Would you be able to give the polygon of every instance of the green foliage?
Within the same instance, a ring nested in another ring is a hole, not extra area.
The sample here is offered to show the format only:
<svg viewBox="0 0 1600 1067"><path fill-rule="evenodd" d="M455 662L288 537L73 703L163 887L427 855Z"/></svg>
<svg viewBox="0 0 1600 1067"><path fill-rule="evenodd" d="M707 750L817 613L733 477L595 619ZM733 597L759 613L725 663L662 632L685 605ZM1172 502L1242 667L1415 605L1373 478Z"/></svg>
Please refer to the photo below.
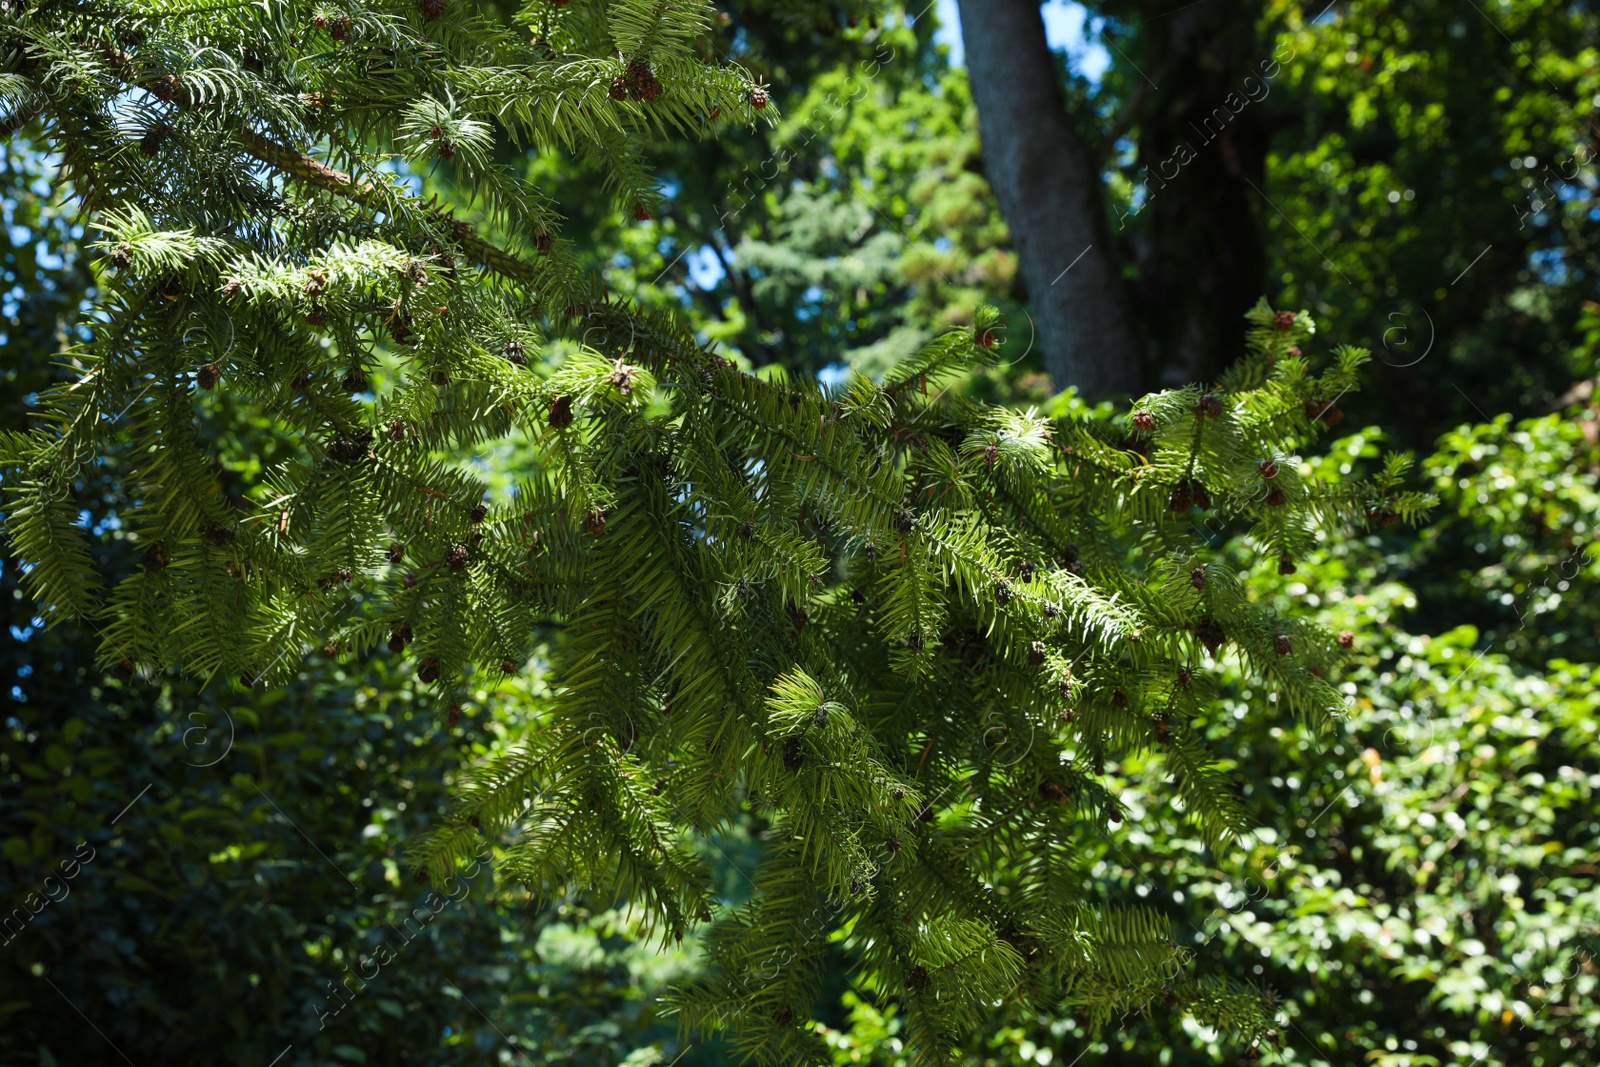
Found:
<svg viewBox="0 0 1600 1067"><path fill-rule="evenodd" d="M1585 301L1594 299L1596 151L1592 126L1600 80L1600 32L1589 13L1561 3L1531 0L1497 9L1431 2L1408 5L1402 18L1387 4L1344 3L1327 19L1289 4L1264 4L1283 68L1268 104L1296 117L1279 125L1265 191L1274 206L1259 205L1274 251L1272 294L1280 304L1312 306L1334 334L1371 345L1380 362L1358 411L1420 449L1458 421L1489 421L1498 411L1548 411L1573 378L1593 375L1593 351L1571 345Z"/></svg>
<svg viewBox="0 0 1600 1067"><path fill-rule="evenodd" d="M257 701L292 685L316 650L354 666L410 652L419 691L447 720L559 626L547 688L527 698L538 726L482 763L411 857L440 888L484 850L541 901L578 890L631 905L643 934L680 939L707 925L708 969L676 1001L691 1027L730 1029L743 1051L772 1062L825 1059L826 1044L807 1021L834 933L871 989L901 999L909 1042L926 1061L945 1060L1002 996L1040 1008L1066 1003L1096 1026L1169 993L1199 1021L1255 1037L1271 1024L1269 1004L1241 983L1190 974L1161 914L1097 895L1084 858L1133 805L1105 774L1106 760L1141 757L1174 777L1161 791L1207 845L1221 848L1249 829L1228 770L1189 722L1213 705L1222 650L1278 709L1322 730L1344 705L1331 677L1344 658L1331 630L1263 601L1253 566L1219 559L1197 516L1226 524L1280 569L1293 565L1321 527L1416 517L1429 501L1400 489L1401 463L1368 482L1319 476L1294 453L1318 435L1364 357L1348 348L1314 374L1309 317L1257 309L1249 352L1222 388L1170 390L1143 400L1124 434L1082 412L997 411L946 386L996 356L997 317L985 307L877 382L857 374L842 391L740 372L665 313L640 313L583 277L538 193L496 162L496 139L594 154L625 212L654 203L634 142L642 132L702 130L701 115L753 118L763 97L737 68L703 66L694 53L710 9L701 4L528 4L541 44L432 0L337 17L267 7L163 12L44 5L10 27L42 128L95 208L111 280L87 317L91 337L69 353L77 374L41 397L42 426L0 445L11 546L45 615L103 626L99 662L127 682L180 669L216 693ZM118 519L141 561L102 591L75 504L79 481L105 461L120 464L130 500ZM749 902L725 911L702 848L732 819L759 820L766 840ZM479 229L409 195L380 164L393 151L475 190ZM480 457L504 440L530 457L516 490L492 494ZM273 429L241 445L227 429L243 418ZM776 977L751 985L752 965L782 959Z"/></svg>
<svg viewBox="0 0 1600 1067"><path fill-rule="evenodd" d="M1600 841L1594 803L1600 747L1594 665L1550 657L1572 644L1596 585L1592 569L1568 567L1544 584L1523 580L1513 603L1529 621L1484 631L1463 625L1429 635L1396 627L1397 617L1428 619L1508 592L1512 574L1562 562L1561 542L1589 512L1566 513L1543 548L1526 539L1521 499L1558 485L1558 500L1582 500L1597 487L1592 407L1509 426L1473 426L1448 435L1423 463L1451 505L1418 541L1381 533L1324 540L1296 575L1283 577L1270 594L1283 610L1310 605L1322 624L1350 632L1356 659L1344 682L1350 711L1319 741L1252 710L1259 695L1248 679L1223 671L1218 701L1191 724L1245 780L1239 799L1257 826L1237 850L1213 854L1157 796L1135 810L1137 834L1093 848L1093 881L1107 897L1160 910L1199 979L1247 979L1277 992L1276 1038L1258 1046L1263 1062L1322 1064L1567 1064L1593 1059L1600 913L1593 863ZM1225 1034L1156 1012L1101 1031L1053 1013L1001 1013L964 1047L965 1063L1018 1065L1032 1062L1143 1063L1158 1045L1175 1065L1237 1063ZM894 1006L853 999L848 1027L826 1032L837 1062L900 1063L905 1024ZM1486 538L1517 538L1506 557L1477 553L1478 569L1462 574L1434 563L1443 548ZM1370 431L1335 442L1313 470L1376 466L1378 450ZM1142 756L1107 767L1120 786L1150 773ZM1412 591L1397 577L1430 576L1427 589ZM1223 554L1248 559L1249 547L1234 543Z"/></svg>

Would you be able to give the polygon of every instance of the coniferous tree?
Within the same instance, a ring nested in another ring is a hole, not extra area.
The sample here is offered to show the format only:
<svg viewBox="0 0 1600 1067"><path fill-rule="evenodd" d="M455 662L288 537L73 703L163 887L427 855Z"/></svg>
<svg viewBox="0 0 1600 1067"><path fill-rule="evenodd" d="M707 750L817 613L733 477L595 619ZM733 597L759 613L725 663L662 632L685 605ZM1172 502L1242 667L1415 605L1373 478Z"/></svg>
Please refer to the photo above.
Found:
<svg viewBox="0 0 1600 1067"><path fill-rule="evenodd" d="M775 1063L823 1056L806 1023L828 937L841 928L872 985L904 1002L915 1047L934 1061L1000 997L1067 1006L1095 1021L1165 1001L1250 1038L1270 1028L1269 1002L1241 983L1190 980L1157 912L1108 906L1086 891L1074 841L1118 830L1124 808L1099 778L1108 756L1159 750L1172 782L1156 786L1218 847L1246 825L1226 774L1185 723L1216 692L1206 659L1233 653L1279 714L1317 725L1340 710L1335 636L1253 599L1248 575L1209 557L1212 521L1247 529L1268 567L1284 570L1312 550L1319 527L1415 518L1428 500L1400 490L1403 460L1372 484L1310 479L1293 452L1333 420L1365 354L1343 348L1320 374L1300 349L1314 332L1307 316L1256 308L1246 356L1218 383L1148 396L1120 421L985 408L952 387L964 371L993 358L1005 331L987 310L875 382L857 374L837 390L743 373L665 313L641 314L582 275L541 196L494 161L501 144L582 153L602 161L619 210L647 220L659 194L634 145L662 128L697 136L772 113L768 87L695 56L711 7L691 0L527 0L513 30L449 2L225 5L116 0L34 4L7 16L3 97L9 126L38 120L100 231L109 280L70 359L82 374L43 399L44 426L0 438L9 541L43 616L100 625L102 665L126 679L176 667L217 685L277 686L308 651L407 656L451 723L473 682L516 667L551 624L561 627L543 727L464 786L456 815L415 848L418 868L437 881L489 841L501 848L500 872L545 895L575 884L634 903L666 938L711 922L709 971L676 1001L689 1026L729 1027L744 1050ZM120 520L143 545L140 572L102 591L71 504L73 483L110 451L126 455L137 506ZM749 906L719 917L697 843L742 810L765 821L767 846ZM209 427L240 407L276 419L287 461L226 454ZM390 159L443 170L473 196L470 218L409 196ZM477 456L505 438L525 439L539 460L510 494L490 495Z"/></svg>

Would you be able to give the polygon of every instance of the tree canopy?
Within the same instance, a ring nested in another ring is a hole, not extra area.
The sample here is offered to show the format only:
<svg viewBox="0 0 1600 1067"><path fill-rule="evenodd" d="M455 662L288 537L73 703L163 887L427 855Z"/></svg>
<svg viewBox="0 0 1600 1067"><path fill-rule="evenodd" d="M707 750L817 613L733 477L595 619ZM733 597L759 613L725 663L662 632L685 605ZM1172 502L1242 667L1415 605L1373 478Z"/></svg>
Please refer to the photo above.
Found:
<svg viewBox="0 0 1600 1067"><path fill-rule="evenodd" d="M945 66L927 31L868 6L529 1L513 12L426 1L342 7L42 3L7 11L5 74L13 200L43 244L15 243L7 266L30 302L9 310L6 409L34 419L0 437L17 704L6 746L8 861L31 869L90 841L133 871L118 882L90 860L80 893L117 933L86 952L58 908L23 926L66 999L93 982L139 1014L112 1034L181 1063L229 1054L301 1062L472 1058L512 1031L520 1053L614 1062L678 1040L768 1062L1025 1062L1065 1034L1103 1036L1095 1057L1212 1062L1223 1046L1336 1061L1355 1048L1396 1064L1517 1047L1536 1063L1593 1040L1581 943L1595 911L1583 878L1594 741L1590 668L1571 660L1593 623L1548 581L1590 581L1584 513L1594 494L1592 413L1458 430L1418 469L1377 430L1331 439L1372 370L1366 350L1318 337L1323 312L1357 332L1379 309L1304 288L1318 315L1253 304L1224 370L1113 409L1041 388L1023 307L1038 303L987 191L964 75ZM121 831L95 822L133 767L153 795ZM1548 314L1552 338L1585 290L1580 232ZM1504 396L1592 362L1593 338L1562 350ZM193 756L228 723L232 777ZM708 283L660 284L690 254L719 267ZM179 933L156 920L156 888L194 909ZM22 1057L53 1063L44 1022L16 1041ZM58 193L34 191L29 150L49 154ZM670 1040L648 1003L672 973ZM1445 518L1419 542L1406 532L1442 498ZM1478 577L1488 541L1518 555ZM180 1001L194 1037L161 1037ZM1302 174L1328 137L1273 172ZM1288 19L1293 40L1334 31ZM1126 88L1113 70L1095 109ZM1339 93L1296 83L1321 108Z"/></svg>

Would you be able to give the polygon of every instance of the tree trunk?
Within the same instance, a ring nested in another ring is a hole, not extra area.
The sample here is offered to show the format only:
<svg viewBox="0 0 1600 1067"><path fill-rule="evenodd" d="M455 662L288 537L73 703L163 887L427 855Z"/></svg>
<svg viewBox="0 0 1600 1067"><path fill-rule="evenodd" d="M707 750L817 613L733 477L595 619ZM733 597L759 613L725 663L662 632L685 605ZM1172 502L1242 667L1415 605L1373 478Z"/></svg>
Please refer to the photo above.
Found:
<svg viewBox="0 0 1600 1067"><path fill-rule="evenodd" d="M1089 400L1140 392L1144 385L1142 347L1112 249L1095 156L1067 114L1037 0L961 0L960 21L989 179L1011 232L1047 369L1057 387L1074 386Z"/></svg>
<svg viewBox="0 0 1600 1067"><path fill-rule="evenodd" d="M1215 0L1155 18L1173 4L1157 0L1137 5L1148 13L1138 27L1138 59L1160 88L1144 97L1142 113L1136 116L1139 154L1148 200L1126 220L1138 269L1140 302L1159 311L1148 323L1149 338L1162 360L1161 385L1211 380L1244 352L1244 313L1267 291L1267 239L1261 212L1272 210L1266 201L1265 163L1276 101L1269 102L1270 79L1280 66L1261 52L1255 27L1260 15L1260 0Z"/></svg>

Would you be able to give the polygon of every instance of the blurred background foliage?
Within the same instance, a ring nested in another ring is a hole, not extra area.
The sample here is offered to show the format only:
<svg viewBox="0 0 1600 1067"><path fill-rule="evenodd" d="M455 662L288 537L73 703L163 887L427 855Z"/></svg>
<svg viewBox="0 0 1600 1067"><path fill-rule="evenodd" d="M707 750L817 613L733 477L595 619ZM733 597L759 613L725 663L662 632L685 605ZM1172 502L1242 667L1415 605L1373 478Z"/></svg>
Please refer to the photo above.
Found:
<svg viewBox="0 0 1600 1067"><path fill-rule="evenodd" d="M1285 1013L1279 1048L1241 1049L1156 1005L1113 1030L1090 1033L1069 1016L1019 1017L1001 1008L966 1051L970 1064L1095 1063L1564 1064L1600 1059L1600 889L1599 560L1591 547L1600 504L1600 409L1592 395L1600 328L1594 237L1600 59L1566 4L1521 0L1487 14L1454 4L1298 6L1275 1L1239 8L1289 59L1270 98L1272 139L1261 211L1274 304L1311 309L1326 341L1367 344L1379 358L1339 440L1310 465L1370 466L1382 442L1417 450L1416 481L1445 502L1426 530L1331 538L1276 590L1354 637L1361 665L1344 680L1351 713L1332 736L1312 737L1220 667L1227 722L1199 723L1232 761L1260 832L1228 854L1211 854L1165 803L1160 759L1113 761L1129 816L1098 857L1101 888L1166 909L1198 968L1277 990ZM318 655L283 692L221 693L166 679L125 683L94 672L90 634L41 629L8 564L1 575L0 904L27 919L6 929L0 967L0 1062L29 1063L144 1062L722 1064L717 1046L684 1047L656 995L695 967L695 946L641 944L627 913L587 899L531 900L482 876L408 941L401 930L432 892L404 867L404 848L442 812L457 771L531 729L525 698L541 683L538 657L508 681L484 681L455 727L411 699L411 676L380 654L358 664ZM876 2L742 0L728 5L709 47L767 77L784 116L776 128L651 147L665 195L653 221L621 219L590 195L595 175L555 154L528 158L528 174L560 203L572 238L612 289L679 311L745 365L830 378L851 365L873 373L989 299L1004 309L1008 365L961 386L988 400L1041 404L1055 393L1027 336L1027 294L986 179L968 86L935 17ZM39 389L69 372L55 362L95 281L54 163L21 131L3 145L3 414L18 426ZM1111 43L1101 72L1061 56L1062 81L1080 121L1114 140L1104 171L1110 210L1138 208L1137 132L1116 125L1139 80L1141 10L1108 2L1084 10L1088 44ZM815 1014L839 1063L905 1063L893 994L858 984L842 943ZM113 456L80 501L108 570L133 566L118 535L122 492ZM732 824L712 858L733 905L761 851L760 822ZM387 944L395 955L336 1016L334 988ZM272 449L272 427L232 422L227 452L247 459ZM1214 531L1218 558L1238 568L1267 568L1231 530ZM82 842L94 852L55 901L30 909ZM442 174L417 176L425 190L453 196Z"/></svg>

